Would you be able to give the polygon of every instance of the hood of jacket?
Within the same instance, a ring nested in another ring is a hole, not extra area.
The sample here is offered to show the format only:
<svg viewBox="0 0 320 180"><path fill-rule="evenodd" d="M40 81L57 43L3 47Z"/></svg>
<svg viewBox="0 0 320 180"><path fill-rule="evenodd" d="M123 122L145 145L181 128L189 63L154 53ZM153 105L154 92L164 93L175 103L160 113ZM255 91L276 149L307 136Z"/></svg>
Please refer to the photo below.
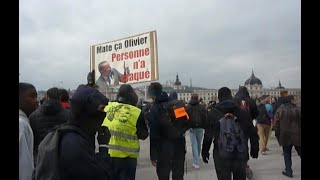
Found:
<svg viewBox="0 0 320 180"><path fill-rule="evenodd" d="M178 96L176 91L171 91L169 94L169 99L172 100L177 100Z"/></svg>
<svg viewBox="0 0 320 180"><path fill-rule="evenodd" d="M243 99L250 98L249 93L245 90L239 90L235 95L234 97L238 99Z"/></svg>
<svg viewBox="0 0 320 180"><path fill-rule="evenodd" d="M188 104L193 106L199 104L200 103L199 100L191 99Z"/></svg>
<svg viewBox="0 0 320 180"><path fill-rule="evenodd" d="M51 99L47 99L49 100L45 100L41 106L39 107L39 111L44 114L47 115L54 115L56 114L62 110L63 110L63 108L60 101L59 100Z"/></svg>
<svg viewBox="0 0 320 180"><path fill-rule="evenodd" d="M238 106L237 105L234 101L230 100L227 100L223 101L217 104L216 107L218 110L224 113L234 113L237 109Z"/></svg>
<svg viewBox="0 0 320 180"><path fill-rule="evenodd" d="M161 92L161 94L160 95L156 97L155 102L156 103L160 103L168 101L169 97L168 99L168 94L165 92Z"/></svg>

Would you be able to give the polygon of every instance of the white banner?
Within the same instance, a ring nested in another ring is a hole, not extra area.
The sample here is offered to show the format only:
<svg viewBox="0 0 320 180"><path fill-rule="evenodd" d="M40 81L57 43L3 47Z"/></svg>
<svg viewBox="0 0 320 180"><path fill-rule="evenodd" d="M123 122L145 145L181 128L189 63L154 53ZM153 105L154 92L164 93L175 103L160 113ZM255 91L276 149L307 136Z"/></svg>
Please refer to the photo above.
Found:
<svg viewBox="0 0 320 180"><path fill-rule="evenodd" d="M156 35L156 31L149 32L126 38L105 43L91 46L91 62L90 71L95 70L95 77L96 85L98 85L99 89L104 90L109 86L115 86L127 83L128 84L146 82L157 80L159 79L158 70L157 39Z"/></svg>

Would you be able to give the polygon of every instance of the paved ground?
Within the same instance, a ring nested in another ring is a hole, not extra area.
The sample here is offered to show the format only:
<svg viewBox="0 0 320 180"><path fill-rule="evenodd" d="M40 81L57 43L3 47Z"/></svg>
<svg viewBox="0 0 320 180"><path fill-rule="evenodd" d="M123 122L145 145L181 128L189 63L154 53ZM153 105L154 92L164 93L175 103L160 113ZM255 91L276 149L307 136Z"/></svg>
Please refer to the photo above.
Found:
<svg viewBox="0 0 320 180"><path fill-rule="evenodd" d="M253 180L284 180L288 179L299 180L301 179L301 160L294 149L293 150L292 158L293 166L292 165L294 178L290 178L283 176L281 172L284 168L284 162L282 154L282 149L278 144L276 139L273 132L268 143L268 147L270 150L267 155L259 155L258 159L250 159L249 164L253 171ZM192 153L190 140L188 132L186 138L187 142L186 167L187 171L185 172L184 179L187 180L212 180L217 179L212 158L212 145L210 152L210 160L208 164L204 163L200 164L200 170L195 170L192 166ZM155 167L152 166L149 157L149 138L144 141L140 141L141 148L140 155L138 159L138 163L136 175L136 180L154 180L158 179L155 171Z"/></svg>

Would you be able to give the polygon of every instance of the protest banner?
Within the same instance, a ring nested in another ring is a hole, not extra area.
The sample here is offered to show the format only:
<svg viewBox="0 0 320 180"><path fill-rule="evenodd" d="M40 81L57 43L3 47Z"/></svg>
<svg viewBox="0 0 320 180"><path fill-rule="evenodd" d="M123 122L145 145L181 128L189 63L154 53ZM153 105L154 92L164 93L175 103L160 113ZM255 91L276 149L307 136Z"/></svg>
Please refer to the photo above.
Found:
<svg viewBox="0 0 320 180"><path fill-rule="evenodd" d="M158 61L157 40L156 31L153 31L145 33L125 38L91 46L90 49L91 58L90 61L90 71L95 70L95 77L96 85L101 89L105 89L110 86L115 86L123 84L129 84L147 82L154 81L159 79L158 66Z"/></svg>

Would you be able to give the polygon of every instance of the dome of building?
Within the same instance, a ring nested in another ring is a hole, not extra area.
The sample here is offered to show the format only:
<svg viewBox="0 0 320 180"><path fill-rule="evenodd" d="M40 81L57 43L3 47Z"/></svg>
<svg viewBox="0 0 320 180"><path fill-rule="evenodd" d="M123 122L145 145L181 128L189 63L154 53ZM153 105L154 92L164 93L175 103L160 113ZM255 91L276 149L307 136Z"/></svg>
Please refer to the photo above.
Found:
<svg viewBox="0 0 320 180"><path fill-rule="evenodd" d="M246 80L244 85L246 86L249 85L262 85L262 84L261 80L255 77L252 69L252 73L250 77L248 77L250 78Z"/></svg>
<svg viewBox="0 0 320 180"><path fill-rule="evenodd" d="M280 80L279 81L279 86L275 88L278 89L284 89L286 88L282 86Z"/></svg>

